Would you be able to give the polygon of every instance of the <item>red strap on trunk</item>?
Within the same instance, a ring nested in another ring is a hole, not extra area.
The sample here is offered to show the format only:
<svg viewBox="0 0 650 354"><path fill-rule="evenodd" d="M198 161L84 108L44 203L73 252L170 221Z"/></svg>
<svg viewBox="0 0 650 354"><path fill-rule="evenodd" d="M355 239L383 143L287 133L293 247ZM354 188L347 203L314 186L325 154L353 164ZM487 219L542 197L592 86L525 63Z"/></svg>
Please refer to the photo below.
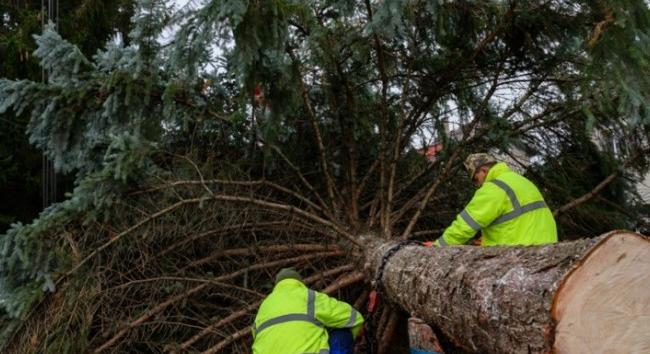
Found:
<svg viewBox="0 0 650 354"><path fill-rule="evenodd" d="M367 307L367 309L369 313L373 313L376 308L377 302L378 293L374 290L372 290L369 295Z"/></svg>

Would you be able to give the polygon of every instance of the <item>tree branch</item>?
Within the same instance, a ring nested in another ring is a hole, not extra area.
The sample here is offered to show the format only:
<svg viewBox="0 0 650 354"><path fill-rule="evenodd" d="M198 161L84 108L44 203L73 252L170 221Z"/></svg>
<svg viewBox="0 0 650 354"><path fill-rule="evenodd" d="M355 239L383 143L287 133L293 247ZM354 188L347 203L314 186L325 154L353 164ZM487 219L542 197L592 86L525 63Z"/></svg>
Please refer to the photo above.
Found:
<svg viewBox="0 0 650 354"><path fill-rule="evenodd" d="M153 192L181 186L202 185L207 190L209 194L213 194L213 191L206 186L212 184L230 185L251 187L262 186L266 186L292 196L301 201L304 202L314 209L321 212L325 212L322 208L301 194L295 191L280 185L276 183L264 180L248 181L239 181L215 179L205 180L199 180L201 181L189 180L184 180L168 182L163 185L154 187L131 194L133 195Z"/></svg>
<svg viewBox="0 0 650 354"><path fill-rule="evenodd" d="M76 271L89 260L122 238L144 225L152 221L185 205L202 203L206 201L217 200L232 202L241 202L259 206L270 209L284 211L292 214L296 214L304 218L318 223L331 228L357 246L362 246L354 236L335 224L303 210L290 205L264 201L259 199L218 194L214 194L208 197L195 198L182 200L172 205L153 214L115 236L92 252L57 281L57 283L63 279Z"/></svg>
<svg viewBox="0 0 650 354"><path fill-rule="evenodd" d="M332 208L335 212L337 209L337 196L335 193L335 184L333 179L329 170L329 165L325 148L320 130L315 113L309 99L309 94L302 78L300 80L301 95L311 124L314 131L315 136L319 152L319 158L323 175L326 185L328 195L332 204ZM289 54L296 63L299 62L291 50Z"/></svg>
<svg viewBox="0 0 650 354"><path fill-rule="evenodd" d="M384 50L378 35L373 33L374 46L377 57L377 66L381 79L381 91L380 122L379 126L380 138L379 158L380 172L380 184L379 188L380 202L380 224L384 235L388 236L391 232L390 224L385 216L387 215L385 211L388 205L388 198L386 185L387 183L387 177L386 152L388 143L387 138L388 114L387 115L388 104L387 100L388 78L385 65ZM369 23L373 21L373 14L372 7L369 0L365 0L365 4Z"/></svg>
<svg viewBox="0 0 650 354"><path fill-rule="evenodd" d="M296 174L306 188L308 188L314 195L317 199L319 203L323 208L329 216L330 215L333 219L332 211L328 204L324 202L320 195L306 179L300 171L300 169L291 162L278 147L272 144L268 144L269 147L279 155Z"/></svg>
<svg viewBox="0 0 650 354"><path fill-rule="evenodd" d="M194 268L219 258L226 257L239 256L241 257L260 253L275 254L283 252L290 252L297 251L302 253L331 251L341 251L340 247L335 245L305 244L291 244L287 245L275 245L250 248L243 248L223 250L218 250L203 258L195 260L179 270L179 272L183 272L190 268Z"/></svg>
<svg viewBox="0 0 650 354"><path fill-rule="evenodd" d="M597 196L599 192L616 179L622 172L626 168L635 160L640 156L650 151L650 150L645 150L638 152L623 163L623 166L615 171L609 175L589 192L574 200L568 203L553 211L554 217L557 217L563 213L584 203L592 199Z"/></svg>
<svg viewBox="0 0 650 354"><path fill-rule="evenodd" d="M490 99L498 87L498 80L503 62L501 62L499 68L495 74L492 85L484 97L479 107L477 114L471 123L464 130L463 139L457 148L455 148L450 158L447 162L443 171L434 181L429 188L422 199L418 208L400 238L403 239L408 239L410 234L418 219L433 194L442 181L446 178L451 170L453 164L458 157L463 146L471 136L473 131L487 110L488 104ZM474 138L476 138L476 134L474 134Z"/></svg>

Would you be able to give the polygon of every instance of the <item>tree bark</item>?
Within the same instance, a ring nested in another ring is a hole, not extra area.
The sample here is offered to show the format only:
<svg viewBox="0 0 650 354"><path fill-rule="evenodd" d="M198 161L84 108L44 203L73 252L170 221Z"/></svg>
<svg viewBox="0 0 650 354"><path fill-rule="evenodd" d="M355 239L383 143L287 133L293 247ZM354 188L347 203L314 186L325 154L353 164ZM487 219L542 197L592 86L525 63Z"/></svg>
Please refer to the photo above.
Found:
<svg viewBox="0 0 650 354"><path fill-rule="evenodd" d="M556 353L605 352L650 353L650 323L647 319L650 314L650 241L641 235L624 231L614 231L596 238L543 246L519 247L489 247L459 246L440 248L427 248L413 245L402 248L390 258L383 273L382 298L395 303L411 314L436 327L456 345L470 352L507 354L512 353ZM366 266L375 275L383 256L395 243L375 240L367 243Z"/></svg>

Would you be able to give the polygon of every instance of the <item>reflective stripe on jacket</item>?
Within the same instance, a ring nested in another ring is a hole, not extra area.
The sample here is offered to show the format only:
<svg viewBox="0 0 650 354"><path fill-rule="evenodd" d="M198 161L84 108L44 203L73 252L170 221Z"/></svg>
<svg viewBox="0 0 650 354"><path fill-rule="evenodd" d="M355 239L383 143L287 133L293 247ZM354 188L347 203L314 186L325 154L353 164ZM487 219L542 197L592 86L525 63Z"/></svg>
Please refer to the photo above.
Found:
<svg viewBox="0 0 650 354"><path fill-rule="evenodd" d="M295 279L286 279L279 282L268 297L262 302L255 319L253 327L254 344L252 348L253 354L274 354L278 353L289 354L315 353L322 354L329 353L329 349L327 328L350 328L356 338L364 320L361 314L349 304L335 299L327 295L307 288L302 282Z"/></svg>
<svg viewBox="0 0 650 354"><path fill-rule="evenodd" d="M551 212L538 189L533 183L524 177L514 172L504 163L497 163L489 170L484 183L475 193L472 199L443 234L435 243L437 246L464 244L472 238L480 230L482 234L482 245L488 246L499 245L535 245L557 243L557 233L555 221Z"/></svg>

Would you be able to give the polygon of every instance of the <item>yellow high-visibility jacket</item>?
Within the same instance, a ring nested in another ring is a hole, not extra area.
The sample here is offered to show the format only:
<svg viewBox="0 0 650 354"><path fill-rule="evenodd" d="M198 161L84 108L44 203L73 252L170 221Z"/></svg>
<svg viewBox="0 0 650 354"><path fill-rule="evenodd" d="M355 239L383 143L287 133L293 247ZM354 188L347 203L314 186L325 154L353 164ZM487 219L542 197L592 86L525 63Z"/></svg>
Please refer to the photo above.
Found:
<svg viewBox="0 0 650 354"><path fill-rule="evenodd" d="M301 281L294 279L285 279L276 284L272 292L261 304L255 319L252 332L254 339L252 350L254 354L301 354L305 353L324 354L329 353L328 335L327 328L350 328L354 337L358 335L364 320L361 314L349 304L335 299L327 295L307 288Z"/></svg>
<svg viewBox="0 0 650 354"><path fill-rule="evenodd" d="M482 245L488 246L501 245L535 245L557 243L557 232L554 218L537 187L530 181L524 177L514 172L504 163L496 163L488 172L485 182L475 193L473 198L434 244L439 246L465 244L480 230L482 234Z"/></svg>

